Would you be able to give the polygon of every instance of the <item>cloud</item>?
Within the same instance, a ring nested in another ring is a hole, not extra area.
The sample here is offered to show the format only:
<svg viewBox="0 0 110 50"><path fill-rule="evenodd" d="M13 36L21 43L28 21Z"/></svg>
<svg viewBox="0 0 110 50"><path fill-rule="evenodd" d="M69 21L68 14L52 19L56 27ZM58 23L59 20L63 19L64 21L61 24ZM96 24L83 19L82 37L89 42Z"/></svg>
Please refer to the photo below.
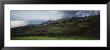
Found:
<svg viewBox="0 0 110 50"><path fill-rule="evenodd" d="M26 21L33 20L38 20L47 21L51 19L52 20L56 20L62 18L61 16L55 15L57 16L53 15L43 15L45 16L41 15L43 16L34 16L26 17L22 17L22 20L28 20Z"/></svg>
<svg viewBox="0 0 110 50"><path fill-rule="evenodd" d="M56 11L48 11L46 10L42 11L34 10L36 11L24 10L11 10L11 20L47 20L51 19L54 20L58 19L62 17L62 14L58 11L54 10Z"/></svg>
<svg viewBox="0 0 110 50"><path fill-rule="evenodd" d="M100 14L100 11L96 10L57 10L59 11L55 10L49 10L51 11L45 10L39 10L41 11L37 10L32 11L34 10L11 10L11 15L10 13L11 17L11 28L15 27L24 26L28 24L40 24L45 21L51 20L55 20L65 17L81 17L93 15L97 15Z"/></svg>
<svg viewBox="0 0 110 50"><path fill-rule="evenodd" d="M98 10L74 10L70 11L66 10L68 11L62 11L62 12L64 15L64 17L81 17L93 15L99 15L100 13L100 11Z"/></svg>
<svg viewBox="0 0 110 50"><path fill-rule="evenodd" d="M16 20L12 20L11 23L11 28L17 27L24 26L28 24L26 21L22 21Z"/></svg>

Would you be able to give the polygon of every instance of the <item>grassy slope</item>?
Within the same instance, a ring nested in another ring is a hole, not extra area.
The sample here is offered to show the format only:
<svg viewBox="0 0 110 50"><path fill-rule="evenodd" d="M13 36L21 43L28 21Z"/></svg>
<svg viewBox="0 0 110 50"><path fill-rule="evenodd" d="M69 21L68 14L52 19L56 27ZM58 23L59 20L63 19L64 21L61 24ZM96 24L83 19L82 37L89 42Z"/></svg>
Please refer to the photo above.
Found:
<svg viewBox="0 0 110 50"><path fill-rule="evenodd" d="M100 30L99 25L100 20L98 19L100 19L99 16L94 16L96 17L92 16L94 17L90 17L86 20L82 20L82 21L70 19L66 20L62 22L58 22L57 24L53 23L55 24L49 24L46 26L42 25L44 26L36 27L37 26L33 27L31 27L27 28L29 27L17 28L12 31L13 34L16 34L16 36L10 38L13 40L72 40L70 39L75 40L87 40L98 39L101 37L93 37L101 34L99 32L98 30ZM22 37L19 37L19 34L21 36L22 34ZM69 36L72 35L74 36ZM25 35L27 36L24 36Z"/></svg>

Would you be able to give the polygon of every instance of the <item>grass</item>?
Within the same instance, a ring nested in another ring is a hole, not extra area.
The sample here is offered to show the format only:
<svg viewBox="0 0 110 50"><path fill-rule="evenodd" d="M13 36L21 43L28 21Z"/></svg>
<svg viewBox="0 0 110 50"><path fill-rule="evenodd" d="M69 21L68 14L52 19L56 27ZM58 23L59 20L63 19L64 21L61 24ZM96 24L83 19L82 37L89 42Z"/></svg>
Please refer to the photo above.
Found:
<svg viewBox="0 0 110 50"><path fill-rule="evenodd" d="M96 37L84 36L25 36L23 37L11 37L11 40L100 40L100 38Z"/></svg>

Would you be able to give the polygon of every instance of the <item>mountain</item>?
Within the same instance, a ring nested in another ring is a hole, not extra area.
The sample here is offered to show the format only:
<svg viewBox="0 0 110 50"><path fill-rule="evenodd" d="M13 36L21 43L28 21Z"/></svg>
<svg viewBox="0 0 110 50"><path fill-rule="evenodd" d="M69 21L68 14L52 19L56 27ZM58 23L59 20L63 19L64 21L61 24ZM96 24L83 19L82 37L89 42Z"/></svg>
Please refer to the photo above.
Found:
<svg viewBox="0 0 110 50"><path fill-rule="evenodd" d="M84 35L89 36L94 36L99 37L100 35L100 15L96 15L94 16L90 16L86 17L88 16L82 17L67 17L56 20L51 20L44 22L41 23L43 24L32 24L20 27L12 28L11 29L11 36L86 36Z"/></svg>

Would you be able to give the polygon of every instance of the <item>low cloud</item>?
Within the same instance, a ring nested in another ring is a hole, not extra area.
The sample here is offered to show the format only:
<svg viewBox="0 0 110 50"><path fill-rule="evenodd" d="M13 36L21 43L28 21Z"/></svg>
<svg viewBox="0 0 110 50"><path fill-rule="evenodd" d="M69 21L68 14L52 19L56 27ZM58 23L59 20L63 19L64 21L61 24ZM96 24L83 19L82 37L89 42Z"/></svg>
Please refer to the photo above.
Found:
<svg viewBox="0 0 110 50"><path fill-rule="evenodd" d="M13 20L11 22L11 28L13 28L23 26L27 25L28 23L25 21Z"/></svg>

